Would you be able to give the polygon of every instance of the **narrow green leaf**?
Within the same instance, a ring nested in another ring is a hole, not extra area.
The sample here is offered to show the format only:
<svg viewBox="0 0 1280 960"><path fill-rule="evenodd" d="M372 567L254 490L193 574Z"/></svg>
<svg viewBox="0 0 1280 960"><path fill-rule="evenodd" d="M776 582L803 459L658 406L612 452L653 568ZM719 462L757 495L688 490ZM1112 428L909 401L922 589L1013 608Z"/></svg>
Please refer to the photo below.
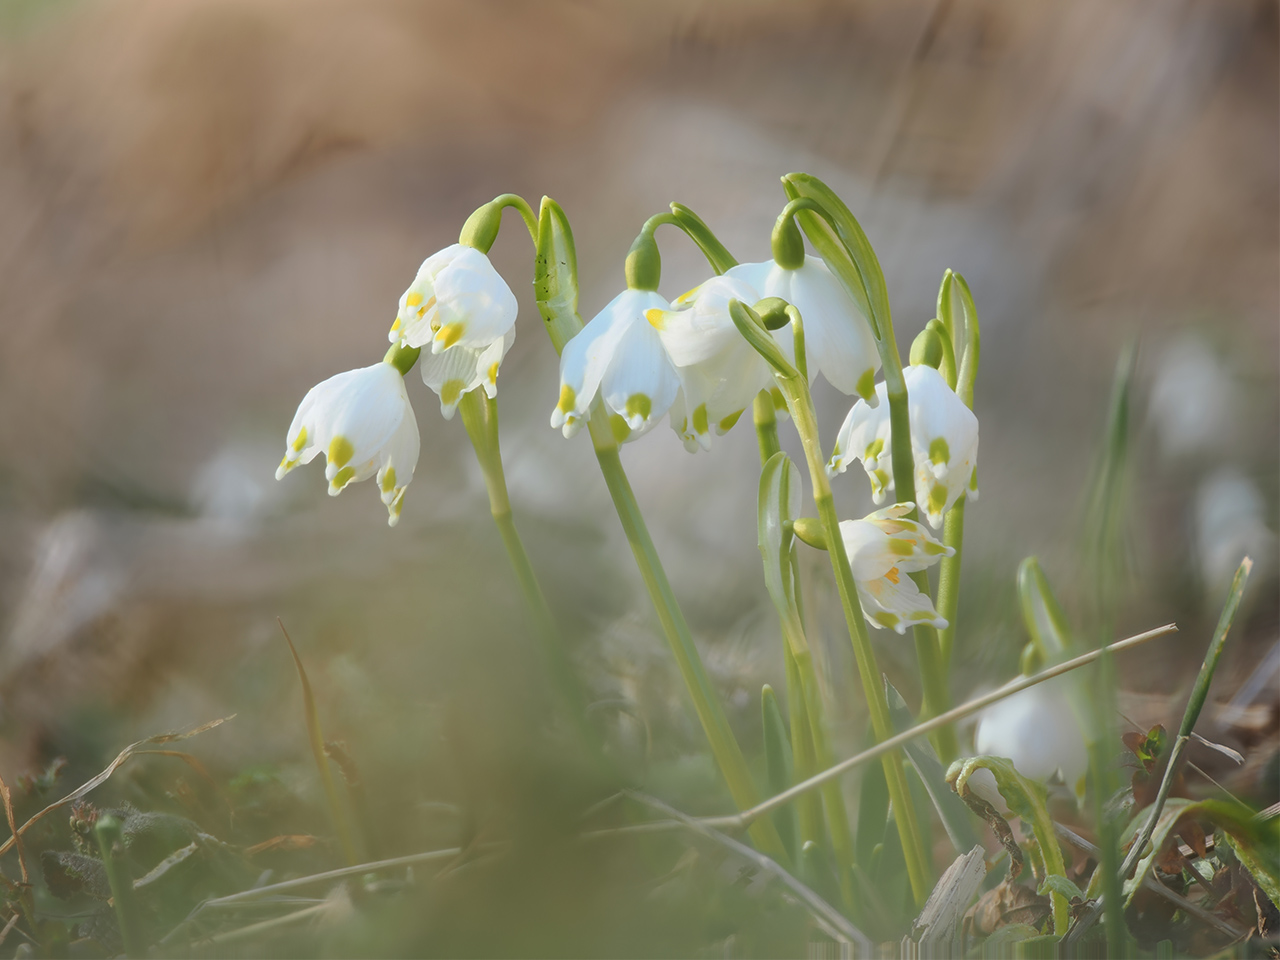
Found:
<svg viewBox="0 0 1280 960"><path fill-rule="evenodd" d="M534 283L535 297L539 312L545 321L555 349L559 354L566 344L584 325L578 312L579 292L577 274L576 250L571 227L563 210L554 200L543 196L538 221L538 233Z"/></svg>
<svg viewBox="0 0 1280 960"><path fill-rule="evenodd" d="M969 809L957 794L948 787L944 770L932 745L923 737L906 742L903 749L908 760L915 769L958 855L966 854L978 841L971 825ZM914 716L901 696L886 678L885 689L894 725L899 733L911 728L914 724Z"/></svg>
<svg viewBox="0 0 1280 960"><path fill-rule="evenodd" d="M871 323L873 333L879 342L892 332L887 289L882 269L870 242L858 221L837 194L818 178L805 173L792 173L783 178L784 189L790 199L803 198L813 200L822 207L831 218L831 223L812 211L801 211L797 218L806 235L830 267L842 281Z"/></svg>
<svg viewBox="0 0 1280 960"><path fill-rule="evenodd" d="M784 627L802 632L792 595L793 580L790 565L792 554L793 535L790 523L800 512L802 486L799 471L787 455L780 451L767 461L761 472L758 500L758 545L764 564L766 587Z"/></svg>
<svg viewBox="0 0 1280 960"><path fill-rule="evenodd" d="M882 764L875 763L865 766L860 787L860 799L858 807L856 859L859 864L871 864L873 852L877 846L884 842L890 803L886 778Z"/></svg>
<svg viewBox="0 0 1280 960"><path fill-rule="evenodd" d="M764 684L761 697L763 733L768 791L770 795L776 795L788 789L794 781L793 770L793 761L788 732L775 693L770 685ZM784 845L794 862L798 854L796 810L793 804L776 811L772 815Z"/></svg>
<svg viewBox="0 0 1280 960"><path fill-rule="evenodd" d="M1067 619L1036 557L1032 556L1024 559L1018 569L1017 586L1023 622L1041 658L1038 668L1052 666L1070 656L1075 646Z"/></svg>
<svg viewBox="0 0 1280 960"><path fill-rule="evenodd" d="M1037 890L1038 894L1042 896L1052 893L1056 893L1070 900L1078 898L1084 900L1084 894L1070 879L1064 876L1055 874L1048 874Z"/></svg>

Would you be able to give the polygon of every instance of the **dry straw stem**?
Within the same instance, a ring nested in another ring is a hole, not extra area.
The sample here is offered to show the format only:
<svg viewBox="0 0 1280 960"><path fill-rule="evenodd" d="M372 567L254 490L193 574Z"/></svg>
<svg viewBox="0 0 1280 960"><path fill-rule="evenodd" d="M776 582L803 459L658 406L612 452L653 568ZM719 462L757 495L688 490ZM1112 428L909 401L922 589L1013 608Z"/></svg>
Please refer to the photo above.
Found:
<svg viewBox="0 0 1280 960"><path fill-rule="evenodd" d="M187 739L214 728L234 718L235 714L208 722L182 733L159 734L136 742L124 748L110 764L101 772L64 797L49 805L34 815L16 831L12 837L0 845L0 857L14 847L19 838L36 823L50 813L84 796L103 783L127 760L136 753L146 753L138 748L152 744L167 743Z"/></svg>
<svg viewBox="0 0 1280 960"><path fill-rule="evenodd" d="M803 902L824 932L838 942L856 944L858 955L871 956L875 947L868 937L855 927L837 910L810 888L798 880L771 858L712 828L707 822L689 817L658 799L629 789L626 795L673 818L682 825L743 857L779 880Z"/></svg>
<svg viewBox="0 0 1280 960"><path fill-rule="evenodd" d="M339 798L325 751L324 742L317 709L309 680L299 655L281 620L277 618L278 623L291 652L299 678L303 697L304 713L310 746L319 773L331 814L347 863L354 864L358 861L352 832Z"/></svg>
<svg viewBox="0 0 1280 960"><path fill-rule="evenodd" d="M964 718L1016 693L1090 663L1106 652L1120 652L1178 631L1176 624L1170 623L1089 652L1029 677L1022 678L885 740L863 752L843 761L738 815L716 818L715 825L745 827L754 820L783 806L810 790L814 789L856 767L896 749L907 741Z"/></svg>

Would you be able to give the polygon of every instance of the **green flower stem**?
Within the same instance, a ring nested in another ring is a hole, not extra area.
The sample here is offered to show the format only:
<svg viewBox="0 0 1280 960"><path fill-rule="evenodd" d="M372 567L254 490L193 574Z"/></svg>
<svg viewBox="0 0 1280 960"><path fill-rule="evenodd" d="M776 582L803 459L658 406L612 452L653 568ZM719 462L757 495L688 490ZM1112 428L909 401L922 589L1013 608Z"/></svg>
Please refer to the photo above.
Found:
<svg viewBox="0 0 1280 960"><path fill-rule="evenodd" d="M942 652L939 632L933 626L921 625L913 628L913 639L922 682L923 696L921 719L926 719L943 714L951 708L946 661ZM935 732L931 738L943 765L948 764L959 756L959 745L954 728L948 725ZM927 572L918 571L909 575L918 588L927 595L931 592Z"/></svg>
<svg viewBox="0 0 1280 960"><path fill-rule="evenodd" d="M750 809L758 793L743 755L700 659L698 651L664 572L619 457L618 446L600 402L595 403L587 424L599 465L639 569L716 760L739 810ZM562 209L552 199L544 197L540 209L534 287L538 308L557 354L584 326L578 311L578 285L576 251L570 224ZM784 862L788 859L781 838L770 819L751 826L750 834L760 851Z"/></svg>
<svg viewBox="0 0 1280 960"><path fill-rule="evenodd" d="M707 675L688 626L664 571L620 459L618 446L602 406L598 402L592 410L588 428L598 462L648 592L714 755L739 810L748 809L758 802L758 794L745 759L714 689ZM752 839L761 851L776 859L787 860L785 849L772 820L759 820L750 829Z"/></svg>
<svg viewBox="0 0 1280 960"><path fill-rule="evenodd" d="M959 585L966 502L963 495L945 515L943 543L956 551L952 557L943 557L939 564L939 574L937 596L937 608L941 617L947 620L948 626L938 633L938 650L941 661L941 670L944 676L948 676L954 643L959 596Z"/></svg>
<svg viewBox="0 0 1280 960"><path fill-rule="evenodd" d="M500 454L497 403L477 389L466 394L459 404L462 420L473 446L486 483L492 517L499 532L554 680L568 708L572 721L590 751L597 757L601 756L599 740L587 719L586 700L526 550L515 525Z"/></svg>
<svg viewBox="0 0 1280 960"><path fill-rule="evenodd" d="M818 435L816 417L806 381L798 377L778 378L788 398L790 410L803 445L812 483L815 503L826 541L847 625L877 740L884 740L894 734L891 717L878 666L867 632L849 560L845 549ZM929 892L931 870L906 778L901 754L895 751L884 756L882 760L914 898L922 906Z"/></svg>
<svg viewBox="0 0 1280 960"><path fill-rule="evenodd" d="M978 315L967 283L962 276L949 270L944 275L939 291L937 312L953 351L959 361L955 366L955 381L949 383L963 402L972 410L974 399L974 389L980 356L981 339ZM945 516L943 542L956 552L940 561L937 600L938 613L948 622L948 626L939 632L938 641L944 676L948 676L956 631L966 503L966 497L962 496L952 507ZM958 298L961 309L963 328L957 323L953 303ZM957 334L963 334L964 344L957 344Z"/></svg>

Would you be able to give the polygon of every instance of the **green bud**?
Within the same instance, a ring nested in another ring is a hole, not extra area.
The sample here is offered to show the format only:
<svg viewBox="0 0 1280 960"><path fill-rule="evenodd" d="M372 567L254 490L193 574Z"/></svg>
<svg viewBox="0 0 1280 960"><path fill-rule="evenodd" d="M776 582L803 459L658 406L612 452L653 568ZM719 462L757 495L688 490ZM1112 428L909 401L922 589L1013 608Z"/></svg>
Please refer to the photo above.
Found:
<svg viewBox="0 0 1280 960"><path fill-rule="evenodd" d="M942 365L944 352L941 339L935 329L928 326L912 342L909 357L910 363L914 365L927 365L937 369Z"/></svg>
<svg viewBox="0 0 1280 960"><path fill-rule="evenodd" d="M408 347L400 344L393 344L383 358L384 362L392 364L403 376L407 375L417 361L421 352L421 348Z"/></svg>
<svg viewBox="0 0 1280 960"><path fill-rule="evenodd" d="M791 319L786 310L789 304L781 298L775 297L769 297L759 301L754 305L753 309L759 316L765 328L771 331L781 329L790 323Z"/></svg>
<svg viewBox="0 0 1280 960"><path fill-rule="evenodd" d="M487 254L496 240L501 224L503 207L494 200L481 206L470 215L464 224L459 237L459 243L470 246Z"/></svg>
<svg viewBox="0 0 1280 960"><path fill-rule="evenodd" d="M562 208L552 199L543 196L538 219L538 233L534 283L535 299L558 355L568 341L582 329L583 322L578 312L579 291L578 287L576 249L570 224Z"/></svg>
<svg viewBox="0 0 1280 960"><path fill-rule="evenodd" d="M771 243L773 259L780 266L786 269L797 269L804 264L805 250L803 236L792 212L784 211L776 221L772 232Z"/></svg>
<svg viewBox="0 0 1280 960"><path fill-rule="evenodd" d="M826 537L819 519L812 517L804 517L793 520L792 529L795 536L803 542L812 547L823 550L827 549Z"/></svg>
<svg viewBox="0 0 1280 960"><path fill-rule="evenodd" d="M625 263L625 272L627 285L630 289L645 290L658 290L661 273L661 257L652 229L647 223L634 241L627 255Z"/></svg>

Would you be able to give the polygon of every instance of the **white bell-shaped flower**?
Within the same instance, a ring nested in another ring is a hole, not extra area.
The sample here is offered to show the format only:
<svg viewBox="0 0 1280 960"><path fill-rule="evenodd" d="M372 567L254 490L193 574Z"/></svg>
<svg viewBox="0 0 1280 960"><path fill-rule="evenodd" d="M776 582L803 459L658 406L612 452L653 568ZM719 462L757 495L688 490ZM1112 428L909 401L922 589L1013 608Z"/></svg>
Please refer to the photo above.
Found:
<svg viewBox="0 0 1280 960"><path fill-rule="evenodd" d="M679 375L681 387L671 408L670 423L690 452L709 448L712 429L720 436L729 431L760 390L772 386L773 380L767 363L738 332L729 313L728 304L734 298L750 305L760 299L758 292L742 280L718 275L676 299L673 310L647 309L646 318L657 331Z"/></svg>
<svg viewBox="0 0 1280 960"><path fill-rule="evenodd" d="M517 313L517 303L514 295L485 253L465 244L454 244L427 258L422 264L413 282L400 299L398 313L389 333L390 341L412 347L431 345L431 354L439 354L456 345L482 351L503 338L513 329Z"/></svg>
<svg viewBox="0 0 1280 960"><path fill-rule="evenodd" d="M500 366L515 340L515 330L513 326L505 335L483 348L474 348L458 344L438 354L423 354L418 363L424 384L436 393L440 400L442 417L451 420L462 396L480 386L491 399L497 394L497 379Z"/></svg>
<svg viewBox="0 0 1280 960"><path fill-rule="evenodd" d="M560 398L550 417L551 427L561 429L566 438L574 435L587 417L595 396L600 392L615 432L620 439L635 439L651 429L670 409L682 384L657 330L647 317L648 311L669 312L670 304L655 291L628 288L611 301L565 345L560 360Z"/></svg>
<svg viewBox="0 0 1280 960"><path fill-rule="evenodd" d="M1080 795L1088 767L1088 754L1081 725L1071 703L1068 677L1044 682L1005 698L983 711L975 732L975 750L979 755L996 756L1011 760L1018 772L1029 779L1044 781L1058 773L1066 785Z"/></svg>
<svg viewBox="0 0 1280 960"><path fill-rule="evenodd" d="M758 292L759 298L778 297L791 303L799 310L804 328L807 367L811 380L820 372L836 388L847 395L857 395L875 404L875 373L880 367L880 357L868 322L839 281L820 258L808 255L798 269L787 269L772 261L740 264L727 271L726 276L746 282ZM774 334L788 359L794 362L794 341L786 327Z"/></svg>
<svg viewBox="0 0 1280 960"><path fill-rule="evenodd" d="M955 550L936 541L921 523L903 518L916 507L911 503L899 503L868 515L865 519L841 521L840 528L865 618L876 628L891 628L901 635L911 626L927 624L943 629L948 622L940 617L927 594L921 592L907 574L926 569L944 557L953 555Z"/></svg>
<svg viewBox="0 0 1280 960"><path fill-rule="evenodd" d="M388 524L394 526L398 521L406 488L413 476L420 450L419 432L400 371L386 361L340 373L311 388L304 397L287 432L285 454L275 474L278 480L300 463L305 465L323 451L327 460L326 472L330 495L335 496L349 484L376 475L382 499L389 512Z"/></svg>
<svg viewBox="0 0 1280 960"><path fill-rule="evenodd" d="M944 515L963 493L971 500L977 500L976 469L979 431L977 418L949 386L937 369L924 364L904 367L915 470L915 498L934 529L940 528ZM831 475L844 472L851 461L860 460L872 484L873 498L878 505L895 486L892 469L892 438L885 383L881 382L875 389L880 402L874 408L861 399L855 403L841 427L827 471Z"/></svg>

